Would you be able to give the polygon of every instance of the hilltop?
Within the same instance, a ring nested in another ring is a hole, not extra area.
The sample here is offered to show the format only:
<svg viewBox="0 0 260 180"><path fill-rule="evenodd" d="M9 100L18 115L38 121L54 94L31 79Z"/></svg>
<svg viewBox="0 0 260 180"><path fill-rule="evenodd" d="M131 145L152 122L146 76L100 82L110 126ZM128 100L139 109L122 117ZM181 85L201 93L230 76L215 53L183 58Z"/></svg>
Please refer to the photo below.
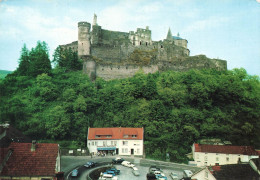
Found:
<svg viewBox="0 0 260 180"><path fill-rule="evenodd" d="M0 70L0 79L6 78L5 77L6 75L12 73L12 71L4 70Z"/></svg>

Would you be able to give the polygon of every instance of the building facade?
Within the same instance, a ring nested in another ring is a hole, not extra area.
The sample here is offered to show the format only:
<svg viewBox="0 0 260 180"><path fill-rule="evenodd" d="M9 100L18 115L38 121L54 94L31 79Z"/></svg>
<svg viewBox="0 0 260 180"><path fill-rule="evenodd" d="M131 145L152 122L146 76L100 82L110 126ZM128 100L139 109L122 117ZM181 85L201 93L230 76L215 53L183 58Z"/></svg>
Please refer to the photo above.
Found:
<svg viewBox="0 0 260 180"><path fill-rule="evenodd" d="M142 156L143 154L143 141L144 133L143 128L128 128L119 127L115 128L89 128L88 133L88 139L87 146L89 150L90 153L94 154L101 153L108 154L127 155L131 155Z"/></svg>
<svg viewBox="0 0 260 180"><path fill-rule="evenodd" d="M192 147L192 151L193 157L195 162L199 167L204 166L224 165L229 164L236 164L240 163L249 162L249 160L254 158L258 158L259 156L258 154L253 147L249 146L242 146L218 145L214 145L198 144L194 143Z"/></svg>

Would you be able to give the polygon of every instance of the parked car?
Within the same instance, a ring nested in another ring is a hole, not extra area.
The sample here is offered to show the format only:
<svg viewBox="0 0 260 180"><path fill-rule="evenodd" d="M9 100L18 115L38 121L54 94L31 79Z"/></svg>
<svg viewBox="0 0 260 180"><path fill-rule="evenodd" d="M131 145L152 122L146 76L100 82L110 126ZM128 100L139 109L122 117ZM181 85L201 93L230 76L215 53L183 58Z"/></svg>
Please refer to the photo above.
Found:
<svg viewBox="0 0 260 180"><path fill-rule="evenodd" d="M118 157L114 159L113 158L112 163L123 163L121 162L126 161L122 158Z"/></svg>
<svg viewBox="0 0 260 180"><path fill-rule="evenodd" d="M155 171L154 172L155 175L160 175L165 176L165 174L161 173L162 172L157 170Z"/></svg>
<svg viewBox="0 0 260 180"><path fill-rule="evenodd" d="M138 168L134 166L134 167L131 168L134 170L138 170Z"/></svg>
<svg viewBox="0 0 260 180"><path fill-rule="evenodd" d="M96 165L96 163L92 161L87 162L84 166L86 166L84 167L90 168Z"/></svg>
<svg viewBox="0 0 260 180"><path fill-rule="evenodd" d="M140 174L139 170L134 170L133 168L132 173L136 176L140 176Z"/></svg>
<svg viewBox="0 0 260 180"><path fill-rule="evenodd" d="M115 168L111 168L106 171L112 171L117 175L121 174L120 173L120 170L119 170Z"/></svg>
<svg viewBox="0 0 260 180"><path fill-rule="evenodd" d="M150 166L149 171L151 173L155 173L153 172L157 170L156 166Z"/></svg>
<svg viewBox="0 0 260 180"><path fill-rule="evenodd" d="M154 173L156 171L161 171L162 173L162 169L160 169L160 168L153 165L154 166L150 166L149 171L150 173Z"/></svg>
<svg viewBox="0 0 260 180"><path fill-rule="evenodd" d="M171 171L170 176L172 179L173 180L178 180L179 179L177 174L173 172L172 173Z"/></svg>
<svg viewBox="0 0 260 180"><path fill-rule="evenodd" d="M155 175L158 180L167 180L167 177L165 176L160 175L162 174L159 174Z"/></svg>
<svg viewBox="0 0 260 180"><path fill-rule="evenodd" d="M157 180L156 175L155 177L154 173L147 173L146 178L147 176L147 180Z"/></svg>
<svg viewBox="0 0 260 180"><path fill-rule="evenodd" d="M72 177L77 177L78 175L78 170L76 169L74 169L71 174Z"/></svg>
<svg viewBox="0 0 260 180"><path fill-rule="evenodd" d="M124 161L121 163L123 166L129 167L133 167L136 166L128 161Z"/></svg>
<svg viewBox="0 0 260 180"><path fill-rule="evenodd" d="M116 176L116 173L113 171L107 170L107 171L103 173L103 175L108 174L114 176Z"/></svg>
<svg viewBox="0 0 260 180"><path fill-rule="evenodd" d="M191 177L193 175L192 171L188 170L184 170L183 173L184 171L184 177Z"/></svg>

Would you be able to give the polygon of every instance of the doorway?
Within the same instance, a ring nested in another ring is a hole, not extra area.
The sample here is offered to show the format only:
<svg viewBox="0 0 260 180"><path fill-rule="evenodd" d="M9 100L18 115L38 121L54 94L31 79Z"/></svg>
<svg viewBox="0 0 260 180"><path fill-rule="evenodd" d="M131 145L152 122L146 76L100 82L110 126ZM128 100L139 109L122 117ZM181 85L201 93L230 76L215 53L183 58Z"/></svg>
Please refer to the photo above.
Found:
<svg viewBox="0 0 260 180"><path fill-rule="evenodd" d="M131 149L131 155L135 154L134 153L134 149Z"/></svg>

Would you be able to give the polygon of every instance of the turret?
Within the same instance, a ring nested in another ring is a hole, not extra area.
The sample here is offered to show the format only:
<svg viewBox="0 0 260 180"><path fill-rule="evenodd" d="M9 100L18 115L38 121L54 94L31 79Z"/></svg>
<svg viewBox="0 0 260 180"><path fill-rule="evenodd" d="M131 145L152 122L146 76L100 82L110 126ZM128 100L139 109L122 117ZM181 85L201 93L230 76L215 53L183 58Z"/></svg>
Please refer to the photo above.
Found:
<svg viewBox="0 0 260 180"><path fill-rule="evenodd" d="M99 44L101 40L100 41L101 35L101 26L98 26L97 21L97 16L98 15L94 14L92 28L91 44Z"/></svg>
<svg viewBox="0 0 260 180"><path fill-rule="evenodd" d="M93 19L93 25L92 23L93 26L97 25L97 15L95 13Z"/></svg>
<svg viewBox="0 0 260 180"><path fill-rule="evenodd" d="M78 25L78 55L80 59L83 56L90 55L90 27L91 27L90 23L86 22L79 22Z"/></svg>
<svg viewBox="0 0 260 180"><path fill-rule="evenodd" d="M166 39L169 40L173 40L172 34L170 28L169 28Z"/></svg>

